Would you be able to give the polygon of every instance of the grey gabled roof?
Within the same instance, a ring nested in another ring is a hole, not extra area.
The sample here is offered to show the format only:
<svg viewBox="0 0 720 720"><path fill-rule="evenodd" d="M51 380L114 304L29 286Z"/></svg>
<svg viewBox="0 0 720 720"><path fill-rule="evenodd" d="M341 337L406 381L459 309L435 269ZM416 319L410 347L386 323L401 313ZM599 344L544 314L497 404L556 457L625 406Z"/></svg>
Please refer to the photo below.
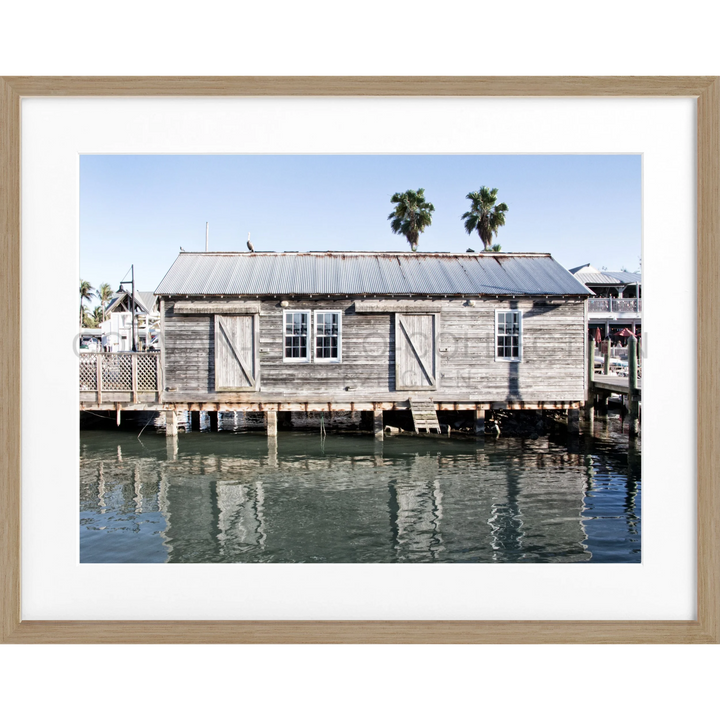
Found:
<svg viewBox="0 0 720 720"><path fill-rule="evenodd" d="M589 264L568 270L577 278L577 279L586 285L610 285L612 286L632 284L641 282L641 274L624 271L615 272L617 271L598 270Z"/></svg>
<svg viewBox="0 0 720 720"><path fill-rule="evenodd" d="M135 290L135 301L141 312L151 312L156 301L156 297L152 291L139 291ZM105 312L110 313L114 312L121 303L127 298L129 298L130 292L123 290L120 292L116 292L112 297Z"/></svg>
<svg viewBox="0 0 720 720"><path fill-rule="evenodd" d="M475 295L592 295L590 291L547 254L475 253L460 254L395 252L215 253L188 253L182 252L154 292L158 295L266 295Z"/></svg>

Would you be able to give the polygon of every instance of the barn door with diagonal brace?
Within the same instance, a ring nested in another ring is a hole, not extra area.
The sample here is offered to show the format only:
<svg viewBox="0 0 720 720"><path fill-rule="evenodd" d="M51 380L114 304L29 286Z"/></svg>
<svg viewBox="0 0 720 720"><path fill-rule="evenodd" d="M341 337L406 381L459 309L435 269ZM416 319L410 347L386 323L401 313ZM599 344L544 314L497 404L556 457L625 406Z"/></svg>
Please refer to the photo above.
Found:
<svg viewBox="0 0 720 720"><path fill-rule="evenodd" d="M215 391L254 391L258 389L259 383L258 339L258 315L215 315Z"/></svg>
<svg viewBox="0 0 720 720"><path fill-rule="evenodd" d="M395 354L396 390L429 390L436 389L438 385L438 353L437 342L439 314L405 314L395 313Z"/></svg>

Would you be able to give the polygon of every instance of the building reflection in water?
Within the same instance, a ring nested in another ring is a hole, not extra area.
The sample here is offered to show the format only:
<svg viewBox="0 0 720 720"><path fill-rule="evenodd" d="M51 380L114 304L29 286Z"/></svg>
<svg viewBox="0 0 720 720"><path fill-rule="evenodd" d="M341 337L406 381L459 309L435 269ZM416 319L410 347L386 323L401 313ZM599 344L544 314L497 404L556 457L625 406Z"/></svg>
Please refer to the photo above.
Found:
<svg viewBox="0 0 720 720"><path fill-rule="evenodd" d="M151 436L138 445L131 436L100 432L82 434L81 473L81 562L169 562L192 563L283 562L640 562L640 486L639 451L618 448L618 437L597 440L573 453L543 437L536 441L504 438L477 446L472 442L402 438L379 444L365 437L330 436L322 442L316 435L289 433L273 438L250 434L243 435L194 433L178 437Z"/></svg>

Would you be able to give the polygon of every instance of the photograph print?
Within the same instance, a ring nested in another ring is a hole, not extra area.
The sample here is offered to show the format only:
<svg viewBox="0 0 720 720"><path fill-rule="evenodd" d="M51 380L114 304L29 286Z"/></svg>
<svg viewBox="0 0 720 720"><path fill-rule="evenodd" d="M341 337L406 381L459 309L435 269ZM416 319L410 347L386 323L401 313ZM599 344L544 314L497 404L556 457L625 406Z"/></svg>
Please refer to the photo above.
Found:
<svg viewBox="0 0 720 720"><path fill-rule="evenodd" d="M79 546L81 563L641 563L642 256L641 155L577 155L83 155L80 159L80 257L77 337L80 430Z"/></svg>

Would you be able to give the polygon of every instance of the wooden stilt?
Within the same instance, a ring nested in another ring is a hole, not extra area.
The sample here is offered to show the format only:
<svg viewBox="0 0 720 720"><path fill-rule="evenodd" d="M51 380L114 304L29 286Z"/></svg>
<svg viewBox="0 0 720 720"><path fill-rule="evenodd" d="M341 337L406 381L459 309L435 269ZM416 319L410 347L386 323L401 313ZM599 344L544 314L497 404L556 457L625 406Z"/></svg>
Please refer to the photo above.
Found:
<svg viewBox="0 0 720 720"><path fill-rule="evenodd" d="M265 411L265 417L266 421L267 433L268 437L277 437L277 411L271 410L273 411Z"/></svg>
<svg viewBox="0 0 720 720"><path fill-rule="evenodd" d="M588 346L587 359L588 363L587 368L587 376L586 399L584 407L585 417L588 419L592 418L594 409L594 393L593 391L594 375L595 342L592 338L588 338Z"/></svg>
<svg viewBox="0 0 720 720"><path fill-rule="evenodd" d="M177 433L173 435L166 435L166 444L167 460L172 461L177 460L178 452L178 440Z"/></svg>
<svg viewBox="0 0 720 720"><path fill-rule="evenodd" d="M278 444L277 437L275 436L268 435L268 463L269 467L276 468L278 465Z"/></svg>
<svg viewBox="0 0 720 720"><path fill-rule="evenodd" d="M116 403L116 423L118 427L121 425L121 407L120 403Z"/></svg>
<svg viewBox="0 0 720 720"><path fill-rule="evenodd" d="M629 420L629 433L631 437L636 436L639 431L639 396L637 386L637 342L635 337L630 337L628 341L629 392L628 400Z"/></svg>
<svg viewBox="0 0 720 720"><path fill-rule="evenodd" d="M486 411L482 410L474 410L474 427L475 435L479 438L484 438L485 430L485 419Z"/></svg>
<svg viewBox="0 0 720 720"><path fill-rule="evenodd" d="M375 438L380 441L384 440L383 409L375 409L373 412L373 429Z"/></svg>
<svg viewBox="0 0 720 720"><path fill-rule="evenodd" d="M609 395L604 392L597 395L596 402L596 411L597 415L605 417L608 413L608 399Z"/></svg>
<svg viewBox="0 0 720 720"><path fill-rule="evenodd" d="M569 433L574 434L579 434L579 419L580 413L579 409L570 409L567 411L568 423L568 429Z"/></svg>
<svg viewBox="0 0 720 720"><path fill-rule="evenodd" d="M166 436L177 436L178 432L178 420L176 411L172 410L165 412L166 426Z"/></svg>

